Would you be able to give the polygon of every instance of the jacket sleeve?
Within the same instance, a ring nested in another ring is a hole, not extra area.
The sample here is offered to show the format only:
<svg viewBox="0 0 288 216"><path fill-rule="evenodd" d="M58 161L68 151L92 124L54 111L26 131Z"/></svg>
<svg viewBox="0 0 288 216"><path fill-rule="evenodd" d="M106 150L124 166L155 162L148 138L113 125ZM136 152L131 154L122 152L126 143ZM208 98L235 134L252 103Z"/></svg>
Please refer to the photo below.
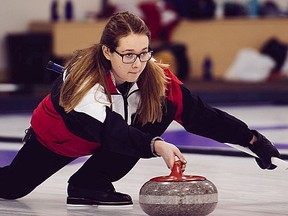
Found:
<svg viewBox="0 0 288 216"><path fill-rule="evenodd" d="M85 132L85 137L95 141L100 142L102 147L110 151L135 157L144 158L148 158L155 157L152 151L151 144L152 140L155 136L151 135L150 133L146 133L132 126L128 125L121 115L111 110L109 107L105 106L106 108L106 112L104 121L102 122L84 113L73 111L70 114L71 118L78 123L78 125L81 125L81 129L76 131L80 136L79 131ZM69 125L75 125L74 121L74 124ZM69 129L72 130L72 128Z"/></svg>
<svg viewBox="0 0 288 216"><path fill-rule="evenodd" d="M151 134L142 132L142 131L134 127L127 124L120 114L113 112L110 108L106 107L107 115L104 124L102 138L102 143L104 148L123 154L127 154L133 156L143 158L148 158L155 157L152 151L151 146L151 142L154 137Z"/></svg>
<svg viewBox="0 0 288 216"><path fill-rule="evenodd" d="M87 140L96 142L101 144L103 148L105 148L111 151L136 157L145 158L155 157L152 151L151 144L152 139L156 136L146 133L132 126L128 125L121 115L113 111L106 105L95 100L94 90L89 91L81 102L77 106L76 108L69 113L65 113L62 107L59 106L59 87L56 86L53 98L53 103L57 110L61 115L66 127L74 134ZM99 101L103 100L104 96L98 95Z"/></svg>
<svg viewBox="0 0 288 216"><path fill-rule="evenodd" d="M182 103L182 108L180 120L185 129L190 132L195 134L213 139L220 142L225 142L229 143L238 144L247 147L248 143L252 138L253 134L245 123L233 116L225 112L218 109L212 107L205 103L197 96L193 96L189 90L183 85L179 85L180 89L182 93Z"/></svg>
<svg viewBox="0 0 288 216"><path fill-rule="evenodd" d="M225 142L229 143L238 144L246 147L249 143L253 136L253 134L245 123L233 116L225 112L210 106L204 102L197 96L192 95L189 89L187 89L183 83L177 79L177 77L168 70L166 70L166 74L170 77L170 82L168 88L168 98L172 103L176 110L175 114L174 119L178 122L184 127L186 131L224 143Z"/></svg>

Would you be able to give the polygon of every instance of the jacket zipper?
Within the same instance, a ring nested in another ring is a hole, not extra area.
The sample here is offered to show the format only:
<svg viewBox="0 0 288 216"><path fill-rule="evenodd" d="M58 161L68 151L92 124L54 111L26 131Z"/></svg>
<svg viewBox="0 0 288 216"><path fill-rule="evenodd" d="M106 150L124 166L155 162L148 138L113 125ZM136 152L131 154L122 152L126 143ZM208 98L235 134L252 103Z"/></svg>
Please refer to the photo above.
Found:
<svg viewBox="0 0 288 216"><path fill-rule="evenodd" d="M121 95L123 96L124 104L124 117L126 122L128 122L128 96L126 95Z"/></svg>

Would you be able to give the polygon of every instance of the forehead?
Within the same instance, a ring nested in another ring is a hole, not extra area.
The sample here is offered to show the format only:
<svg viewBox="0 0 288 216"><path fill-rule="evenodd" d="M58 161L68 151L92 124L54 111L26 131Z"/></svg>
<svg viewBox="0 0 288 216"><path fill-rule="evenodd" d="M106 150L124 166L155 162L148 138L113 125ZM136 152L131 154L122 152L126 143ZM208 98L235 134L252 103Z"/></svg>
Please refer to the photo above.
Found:
<svg viewBox="0 0 288 216"><path fill-rule="evenodd" d="M148 37L144 34L130 34L127 36L123 37L119 39L118 49L119 49L122 51L128 50L135 51L140 51L149 47L149 41Z"/></svg>

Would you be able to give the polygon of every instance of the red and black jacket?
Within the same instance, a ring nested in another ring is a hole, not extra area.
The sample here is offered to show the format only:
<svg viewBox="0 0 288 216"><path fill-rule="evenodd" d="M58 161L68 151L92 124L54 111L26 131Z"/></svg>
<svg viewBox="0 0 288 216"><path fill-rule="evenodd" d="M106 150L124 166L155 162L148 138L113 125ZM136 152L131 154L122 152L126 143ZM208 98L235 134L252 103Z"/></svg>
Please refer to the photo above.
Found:
<svg viewBox="0 0 288 216"><path fill-rule="evenodd" d="M59 91L63 80L60 78L56 81L51 93L44 99L34 111L31 120L31 125L35 132L38 141L53 151L59 154L71 157L77 157L92 154L99 146L118 153L130 155L141 158L148 158L154 156L151 150L151 141L154 137L161 136L169 126L172 121L176 121L182 125L186 131L222 142L227 142L246 146L252 138L252 134L246 124L234 117L220 110L211 107L203 102L199 97L193 96L189 90L166 68L165 73L170 79L167 87L166 106L163 110L163 117L161 122L149 123L143 126L139 123L132 123L131 120L135 114L138 105L140 101L139 93L140 90L135 82L125 97L117 90L113 81L113 77L110 72L107 77L112 97L112 110L106 95L103 89L100 85L95 85L84 97L81 102L77 105L73 111L66 113L63 108L59 106Z"/></svg>

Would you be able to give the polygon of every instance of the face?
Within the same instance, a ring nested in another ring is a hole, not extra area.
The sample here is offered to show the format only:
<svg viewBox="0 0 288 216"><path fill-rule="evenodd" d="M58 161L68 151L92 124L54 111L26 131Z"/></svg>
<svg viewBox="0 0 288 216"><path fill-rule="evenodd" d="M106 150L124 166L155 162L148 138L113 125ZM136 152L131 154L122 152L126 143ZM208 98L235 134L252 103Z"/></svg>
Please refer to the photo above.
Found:
<svg viewBox="0 0 288 216"><path fill-rule="evenodd" d="M137 82L138 78L143 71L147 63L148 62L141 62L138 57L134 63L126 64L122 62L122 57L115 52L110 52L109 48L103 45L103 52L105 57L111 62L112 68L112 72L116 80L116 85L119 85L125 82ZM139 54L143 52L149 52L149 40L146 35L138 34L131 34L127 36L120 39L116 51L121 54Z"/></svg>

